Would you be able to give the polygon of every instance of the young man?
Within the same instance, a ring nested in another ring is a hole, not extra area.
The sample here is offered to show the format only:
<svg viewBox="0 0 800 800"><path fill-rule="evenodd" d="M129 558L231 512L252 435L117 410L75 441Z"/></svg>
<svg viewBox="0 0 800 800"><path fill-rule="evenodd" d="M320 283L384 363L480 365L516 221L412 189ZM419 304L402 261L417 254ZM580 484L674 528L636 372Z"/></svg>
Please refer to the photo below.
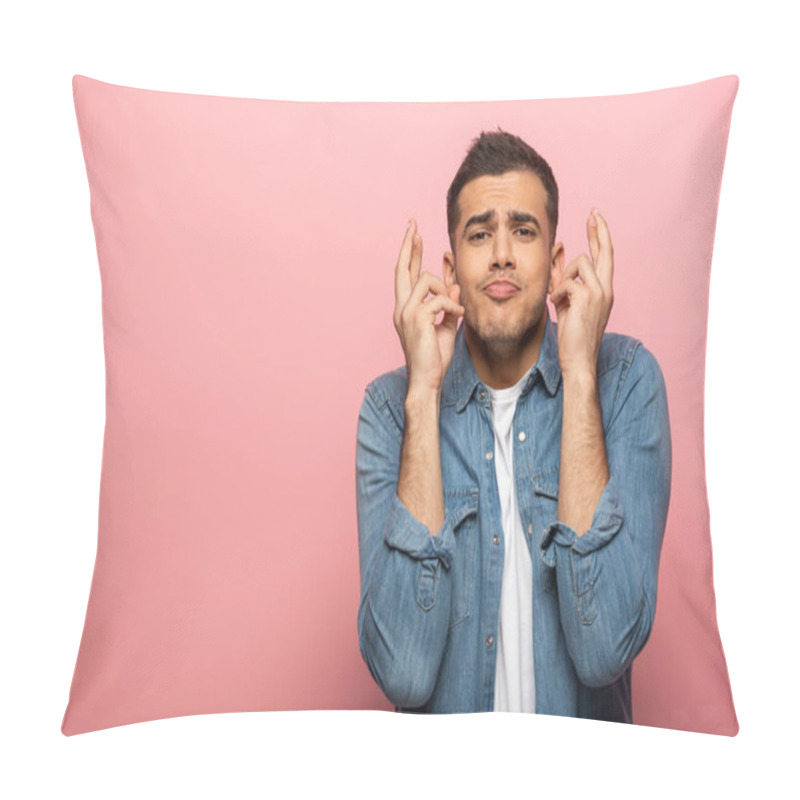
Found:
<svg viewBox="0 0 800 800"><path fill-rule="evenodd" d="M476 138L448 191L448 226L452 251L443 255L443 280L421 270L422 240L411 220L396 264L394 321L407 363L368 384L359 417L356 460L361 589L358 625L361 652L376 682L399 710L429 712L522 711L631 722L631 664L649 637L655 611L657 572L670 492L671 450L665 384L655 358L634 338L604 332L612 305L613 253L608 224L595 208L586 220L589 251L565 266L564 244L554 242L558 216L558 188L548 163L520 138L499 130ZM557 325L550 320L545 302L548 294L557 311Z"/></svg>

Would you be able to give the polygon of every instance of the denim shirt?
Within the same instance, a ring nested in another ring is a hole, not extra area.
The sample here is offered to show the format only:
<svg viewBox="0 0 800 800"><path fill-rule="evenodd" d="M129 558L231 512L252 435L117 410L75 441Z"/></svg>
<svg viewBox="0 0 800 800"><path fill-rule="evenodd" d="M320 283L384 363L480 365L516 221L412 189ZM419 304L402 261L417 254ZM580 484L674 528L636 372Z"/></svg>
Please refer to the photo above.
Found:
<svg viewBox="0 0 800 800"><path fill-rule="evenodd" d="M658 567L671 485L671 445L665 383L656 359L638 340L615 333L604 334L598 358L598 388L610 477L597 504L590 529L581 536L557 519L563 398L555 324L548 318L537 364L530 368L516 407L513 425L513 470L519 511L533 565L533 636L536 713L631 722L631 664L649 637L655 612ZM367 385L358 420L356 466L361 593L357 622L361 653L375 681L399 712L472 712L493 710L504 543L493 450L495 445L489 392L476 373L467 350L462 323L457 333L454 354L441 388L439 426L445 521L435 536L405 506L396 494L403 436L407 367L383 374Z"/></svg>

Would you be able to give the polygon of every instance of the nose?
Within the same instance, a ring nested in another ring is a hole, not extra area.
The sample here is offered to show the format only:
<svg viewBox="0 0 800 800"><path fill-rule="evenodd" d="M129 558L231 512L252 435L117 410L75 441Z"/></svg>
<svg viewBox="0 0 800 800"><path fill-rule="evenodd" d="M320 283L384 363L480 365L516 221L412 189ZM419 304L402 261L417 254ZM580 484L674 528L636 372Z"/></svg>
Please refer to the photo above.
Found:
<svg viewBox="0 0 800 800"><path fill-rule="evenodd" d="M497 230L494 237L493 246L491 267L500 269L513 268L515 264L511 237L508 231Z"/></svg>

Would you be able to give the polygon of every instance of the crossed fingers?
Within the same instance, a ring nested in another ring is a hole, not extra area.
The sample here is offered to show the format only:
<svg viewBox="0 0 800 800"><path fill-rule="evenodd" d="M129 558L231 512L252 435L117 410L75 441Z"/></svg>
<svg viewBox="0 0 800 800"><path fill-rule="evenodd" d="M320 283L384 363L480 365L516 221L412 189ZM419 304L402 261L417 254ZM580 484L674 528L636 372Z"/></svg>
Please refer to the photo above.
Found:
<svg viewBox="0 0 800 800"><path fill-rule="evenodd" d="M417 233L416 221L412 219L408 224L397 261L395 273L396 314L404 307L419 276L422 256L422 242Z"/></svg>
<svg viewBox="0 0 800 800"><path fill-rule="evenodd" d="M421 271L422 251L422 238L417 232L416 220L412 219L407 227L396 266L395 275L395 304L394 319L395 327L399 332L402 317L413 313L420 308L433 317L442 311L458 314L463 311L462 307L450 298L447 288L442 280L430 273ZM424 300L429 293L436 295L432 299Z"/></svg>
<svg viewBox="0 0 800 800"><path fill-rule="evenodd" d="M564 270L562 278L558 286L551 294L551 301L557 306L577 291L578 286L583 285L595 293L599 293L611 302L613 295L612 287L614 266L613 261L613 247L607 223L597 210L593 209L587 220L587 235L591 258L584 254L573 260Z"/></svg>

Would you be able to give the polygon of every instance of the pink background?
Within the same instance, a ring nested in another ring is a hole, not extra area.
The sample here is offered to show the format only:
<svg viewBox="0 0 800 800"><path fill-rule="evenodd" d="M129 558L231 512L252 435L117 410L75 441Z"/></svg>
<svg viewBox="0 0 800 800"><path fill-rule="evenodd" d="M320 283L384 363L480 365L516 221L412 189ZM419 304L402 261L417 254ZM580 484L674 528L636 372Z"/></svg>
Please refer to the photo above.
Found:
<svg viewBox="0 0 800 800"><path fill-rule="evenodd" d="M285 709L391 708L375 686L358 652L356 618L359 591L355 503L355 429L364 387L375 376L404 362L392 323L394 266L407 219L416 215L425 246L422 268L441 275L441 254L446 247L445 191L474 135L499 126L524 137L548 159L558 180L561 197L559 232L569 260L586 249L584 220L592 204L609 220L615 251L615 306L608 328L640 337L658 358L667 382L673 437L673 483L654 632L634 668L634 716L638 723L729 734L738 730L715 615L703 450L703 383L709 271L725 145L738 79L730 77L670 90L617 97L482 103L306 103L185 95L119 87L75 76L75 104L90 186L102 284L107 386L107 413L101 484L98 551L86 622L63 728L67 735L133 722L188 714Z"/></svg>

